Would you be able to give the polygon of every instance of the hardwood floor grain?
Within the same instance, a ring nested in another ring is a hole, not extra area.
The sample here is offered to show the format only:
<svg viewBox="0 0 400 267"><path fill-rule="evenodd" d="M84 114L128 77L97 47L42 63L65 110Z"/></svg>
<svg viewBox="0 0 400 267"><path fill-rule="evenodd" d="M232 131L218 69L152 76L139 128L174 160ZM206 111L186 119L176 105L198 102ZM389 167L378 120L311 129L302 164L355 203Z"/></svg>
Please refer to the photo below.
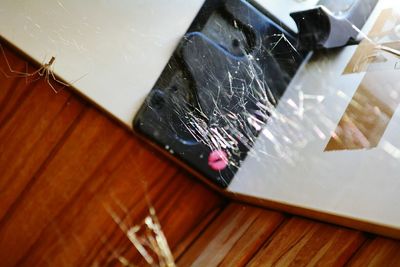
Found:
<svg viewBox="0 0 400 267"><path fill-rule="evenodd" d="M0 119L0 189L0 266L91 266L95 264L102 266L116 264L114 251L120 253L133 263L143 265L143 259L111 216L114 211L129 227L141 223L148 213L149 201L154 206L172 250L179 247L182 252L186 249L185 244L180 244L207 216L221 209L224 200L201 183L180 170L168 160L156 153L125 129L64 88L55 94L50 86L42 79L27 84L25 78L10 75L5 76L2 70L0 74ZM22 70L26 62L8 48L6 55L11 66ZM6 71L8 66L1 65Z"/></svg>
<svg viewBox="0 0 400 267"><path fill-rule="evenodd" d="M285 217L280 213L268 211L253 207L232 203L220 215L206 230L185 253L178 261L179 266L242 266L249 261L254 254L273 232Z"/></svg>
<svg viewBox="0 0 400 267"><path fill-rule="evenodd" d="M394 240L378 237L376 237L365 244L360 250L352 259L347 266L354 266L360 267L365 266L378 267L382 266L389 267L393 267L400 266L400 242Z"/></svg>
<svg viewBox="0 0 400 267"><path fill-rule="evenodd" d="M365 239L364 235L360 232L343 228L339 228L331 225L316 222L296 217L293 217L275 233L272 239L267 242L264 246L250 262L249 266L343 266L358 248L361 246Z"/></svg>
<svg viewBox="0 0 400 267"><path fill-rule="evenodd" d="M45 80L29 81L11 72L9 66L18 71L32 70L36 68L20 55L3 45L8 62L0 54L0 266L147 266L146 262L129 240L123 226L130 227L142 224L149 211L150 205L154 208L178 266L400 266L400 242L332 225L305 219L224 199L141 141L102 112L67 88L58 87L59 93L55 93Z"/></svg>

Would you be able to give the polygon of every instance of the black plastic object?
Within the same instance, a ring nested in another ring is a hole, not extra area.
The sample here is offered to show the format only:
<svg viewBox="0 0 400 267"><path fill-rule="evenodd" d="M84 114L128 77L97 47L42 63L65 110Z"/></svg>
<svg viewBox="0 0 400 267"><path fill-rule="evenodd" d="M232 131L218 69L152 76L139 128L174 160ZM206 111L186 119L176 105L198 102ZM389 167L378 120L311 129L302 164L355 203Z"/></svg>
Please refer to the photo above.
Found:
<svg viewBox="0 0 400 267"><path fill-rule="evenodd" d="M367 20L379 0L321 0L316 7L308 10L291 13L292 18L294 19L297 25L299 34L299 41L303 50L312 50L322 48L328 49L342 47L355 40L359 34L360 30Z"/></svg>
<svg viewBox="0 0 400 267"><path fill-rule="evenodd" d="M136 131L173 155L190 168L221 187L227 187L251 148L262 128L266 124L273 109L286 89L302 60L302 56L295 50L295 38L286 32L282 28L267 17L264 13L245 1L235 0L222 1L208 0L203 6L187 33L182 40L138 113L133 123Z"/></svg>

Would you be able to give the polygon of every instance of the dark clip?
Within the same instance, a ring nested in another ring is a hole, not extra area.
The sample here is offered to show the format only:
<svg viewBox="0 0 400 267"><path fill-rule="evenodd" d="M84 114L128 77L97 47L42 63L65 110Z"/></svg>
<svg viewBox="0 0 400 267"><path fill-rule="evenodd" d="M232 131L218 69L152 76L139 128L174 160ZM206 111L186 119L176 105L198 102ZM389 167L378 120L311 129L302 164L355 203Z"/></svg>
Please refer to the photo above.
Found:
<svg viewBox="0 0 400 267"><path fill-rule="evenodd" d="M322 0L317 7L308 10L291 13L291 17L293 18L297 25L299 33L299 40L301 48L305 50L311 50L321 48L327 49L346 46L351 40L355 41L360 32L360 30L368 19L378 0Z"/></svg>

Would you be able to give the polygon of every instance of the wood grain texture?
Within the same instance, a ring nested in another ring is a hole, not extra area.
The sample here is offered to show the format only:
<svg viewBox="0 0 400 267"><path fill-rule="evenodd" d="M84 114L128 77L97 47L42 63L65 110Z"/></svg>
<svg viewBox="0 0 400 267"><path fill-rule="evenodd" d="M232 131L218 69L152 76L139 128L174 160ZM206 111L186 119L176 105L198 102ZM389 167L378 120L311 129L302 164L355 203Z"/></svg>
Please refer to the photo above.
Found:
<svg viewBox="0 0 400 267"><path fill-rule="evenodd" d="M195 242L185 254L179 260L177 265L182 266L242 266L251 259L252 256L272 233L279 224L284 220L284 216L280 213L263 210L262 209L232 203L221 214Z"/></svg>
<svg viewBox="0 0 400 267"><path fill-rule="evenodd" d="M353 257L348 266L355 266L359 267L364 266L371 266L381 267L379 266L391 267L400 266L400 242L394 240L378 237L373 239L366 243L360 251Z"/></svg>
<svg viewBox="0 0 400 267"><path fill-rule="evenodd" d="M355 231L337 227L308 220L294 217L279 229L271 240L264 245L264 246L251 261L249 266L259 266L262 264L266 266L340 266L345 264L353 254L362 244L365 239L362 233Z"/></svg>
<svg viewBox="0 0 400 267"><path fill-rule="evenodd" d="M110 213L114 212L130 226L138 224L148 215L149 200L156 210L166 236L173 251L177 248L181 251L186 249L181 243L208 215L221 209L223 202L222 198L178 169L175 165L149 148L127 131L64 88L56 95L44 79L29 82L9 71L9 67L2 57L0 79L0 171L0 266L92 266L96 263L100 266L115 264L115 251L122 254L133 263L142 264L142 259L112 218ZM7 49L6 55L11 67L23 71L26 62ZM36 66L29 65L31 71Z"/></svg>
<svg viewBox="0 0 400 267"><path fill-rule="evenodd" d="M26 83L26 80L21 78L17 79L13 78L18 74L13 73L16 71L19 72L26 72L28 64L19 58L17 54L6 51L0 43L0 63L1 69L0 82L0 126L4 124L8 120L18 107L19 105L32 91ZM9 62L13 62L13 66L11 67Z"/></svg>
<svg viewBox="0 0 400 267"><path fill-rule="evenodd" d="M132 265L147 266L111 215L116 215L128 226L139 225L148 214L149 205L154 206L170 246L179 266L343 266L400 266L400 242L370 235L356 231L234 202L229 203L155 151L86 102L64 87L57 95L42 78L31 83L11 72L4 58L0 57L0 266L122 266L115 255L126 257ZM25 72L26 64L24 58L7 48L6 55L13 69ZM35 66L28 65L29 71L35 70Z"/></svg>

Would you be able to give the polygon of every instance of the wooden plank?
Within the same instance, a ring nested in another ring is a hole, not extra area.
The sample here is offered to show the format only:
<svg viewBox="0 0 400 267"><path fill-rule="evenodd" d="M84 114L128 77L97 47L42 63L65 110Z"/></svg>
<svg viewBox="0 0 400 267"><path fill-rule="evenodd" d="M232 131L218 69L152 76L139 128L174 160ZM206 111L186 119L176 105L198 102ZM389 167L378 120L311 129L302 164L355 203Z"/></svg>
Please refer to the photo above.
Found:
<svg viewBox="0 0 400 267"><path fill-rule="evenodd" d="M155 209L173 253L178 260L179 266L242 266L246 265L311 266L340 266L348 262L350 266L399 266L400 242L379 237L365 242L366 236L360 232L295 217L286 220L283 214L232 202L224 209L225 200L180 170L168 160L154 152L139 140L65 89L56 95L45 81L39 80L35 83L26 83L25 78L6 76L0 71L0 266L92 266L119 265L116 255L124 256L130 263L141 266L146 263L112 218L110 212L115 212L129 227L141 223L148 213L149 200ZM25 68L25 62L10 50L5 50L11 65L22 72ZM0 63L1 70L7 70L3 59Z"/></svg>
<svg viewBox="0 0 400 267"><path fill-rule="evenodd" d="M23 101L18 104L18 109L8 115L7 122L0 127L0 168L1 172L0 187L0 219L2 219L10 207L42 167L49 158L49 156L57 150L60 142L82 112L84 106L70 95L68 92L62 91L56 95L52 90L48 88L44 82L39 82L36 87L30 87L30 89L35 91L33 96L29 96Z"/></svg>
<svg viewBox="0 0 400 267"><path fill-rule="evenodd" d="M184 255L178 261L178 266L242 266L251 259L252 255L256 252L272 233L277 226L281 223L284 218L282 214L249 206L232 203L221 214L194 243Z"/></svg>
<svg viewBox="0 0 400 267"><path fill-rule="evenodd" d="M390 266L394 267L396 266L400 266L400 242L395 240L378 237L366 243L360 250L351 260L347 266L385 266L389 267Z"/></svg>
<svg viewBox="0 0 400 267"><path fill-rule="evenodd" d="M186 252L191 245L197 240L213 221L215 221L223 210L223 206L222 205L220 209L216 209L211 212L205 217L202 219L200 224L196 226L197 227L191 230L191 231L184 239L174 250L174 255L175 259L178 259L182 257Z"/></svg>
<svg viewBox="0 0 400 267"><path fill-rule="evenodd" d="M101 164L111 156L110 152L120 139L122 134L120 129L111 127L110 122L92 110L85 114L66 141L56 153L47 162L35 176L35 180L13 206L1 223L0 227L0 244L3 248L0 252L0 258L4 258L3 266L11 266L18 262L40 236L40 234L62 210L75 195ZM29 213L29 220L26 218Z"/></svg>
<svg viewBox="0 0 400 267"><path fill-rule="evenodd" d="M346 263L353 253L361 246L366 237L360 232L299 218L295 217L291 219L277 231L271 240L264 245L250 263L249 266L309 266L341 266Z"/></svg>
<svg viewBox="0 0 400 267"><path fill-rule="evenodd" d="M21 76L13 71L22 72L27 72L27 63L20 59L19 57L0 42L0 125L4 124L4 120L10 117L18 106L21 101L28 95L29 95L34 84L30 84L30 86L26 83L26 79L17 76Z"/></svg>
<svg viewBox="0 0 400 267"><path fill-rule="evenodd" d="M8 107L0 106L0 118L5 118L0 126L0 222L0 266L89 266L115 263L114 250L118 250L134 264L143 264L143 259L129 242L125 234L112 219L110 212L115 211L130 226L141 223L148 213L148 198L155 208L172 251L177 255L186 249L192 239L187 238L198 225L205 226L204 220L221 209L223 202L221 197L184 173L180 173L174 164L155 153L131 134L66 90L55 94L45 80L40 80L32 86L19 77L1 77L0 98ZM8 50L12 65L21 67L25 63ZM15 97L13 91L22 90Z"/></svg>
<svg viewBox="0 0 400 267"><path fill-rule="evenodd" d="M215 209L219 209L219 205L215 205L216 196L204 188L203 184L197 183L193 184L186 175L181 174L176 176L169 182L167 187L161 193L154 197L154 201L153 205L158 212L158 216L171 249L173 253L180 242L185 240L185 237L191 234L195 225L202 223L209 213L213 213ZM130 248L124 255L127 259L131 259L131 262L135 263L139 266L146 266L142 256L141 258L137 252L124 236L125 243L120 243L119 248ZM100 262L99 266L105 265ZM210 203L214 204L211 207Z"/></svg>

